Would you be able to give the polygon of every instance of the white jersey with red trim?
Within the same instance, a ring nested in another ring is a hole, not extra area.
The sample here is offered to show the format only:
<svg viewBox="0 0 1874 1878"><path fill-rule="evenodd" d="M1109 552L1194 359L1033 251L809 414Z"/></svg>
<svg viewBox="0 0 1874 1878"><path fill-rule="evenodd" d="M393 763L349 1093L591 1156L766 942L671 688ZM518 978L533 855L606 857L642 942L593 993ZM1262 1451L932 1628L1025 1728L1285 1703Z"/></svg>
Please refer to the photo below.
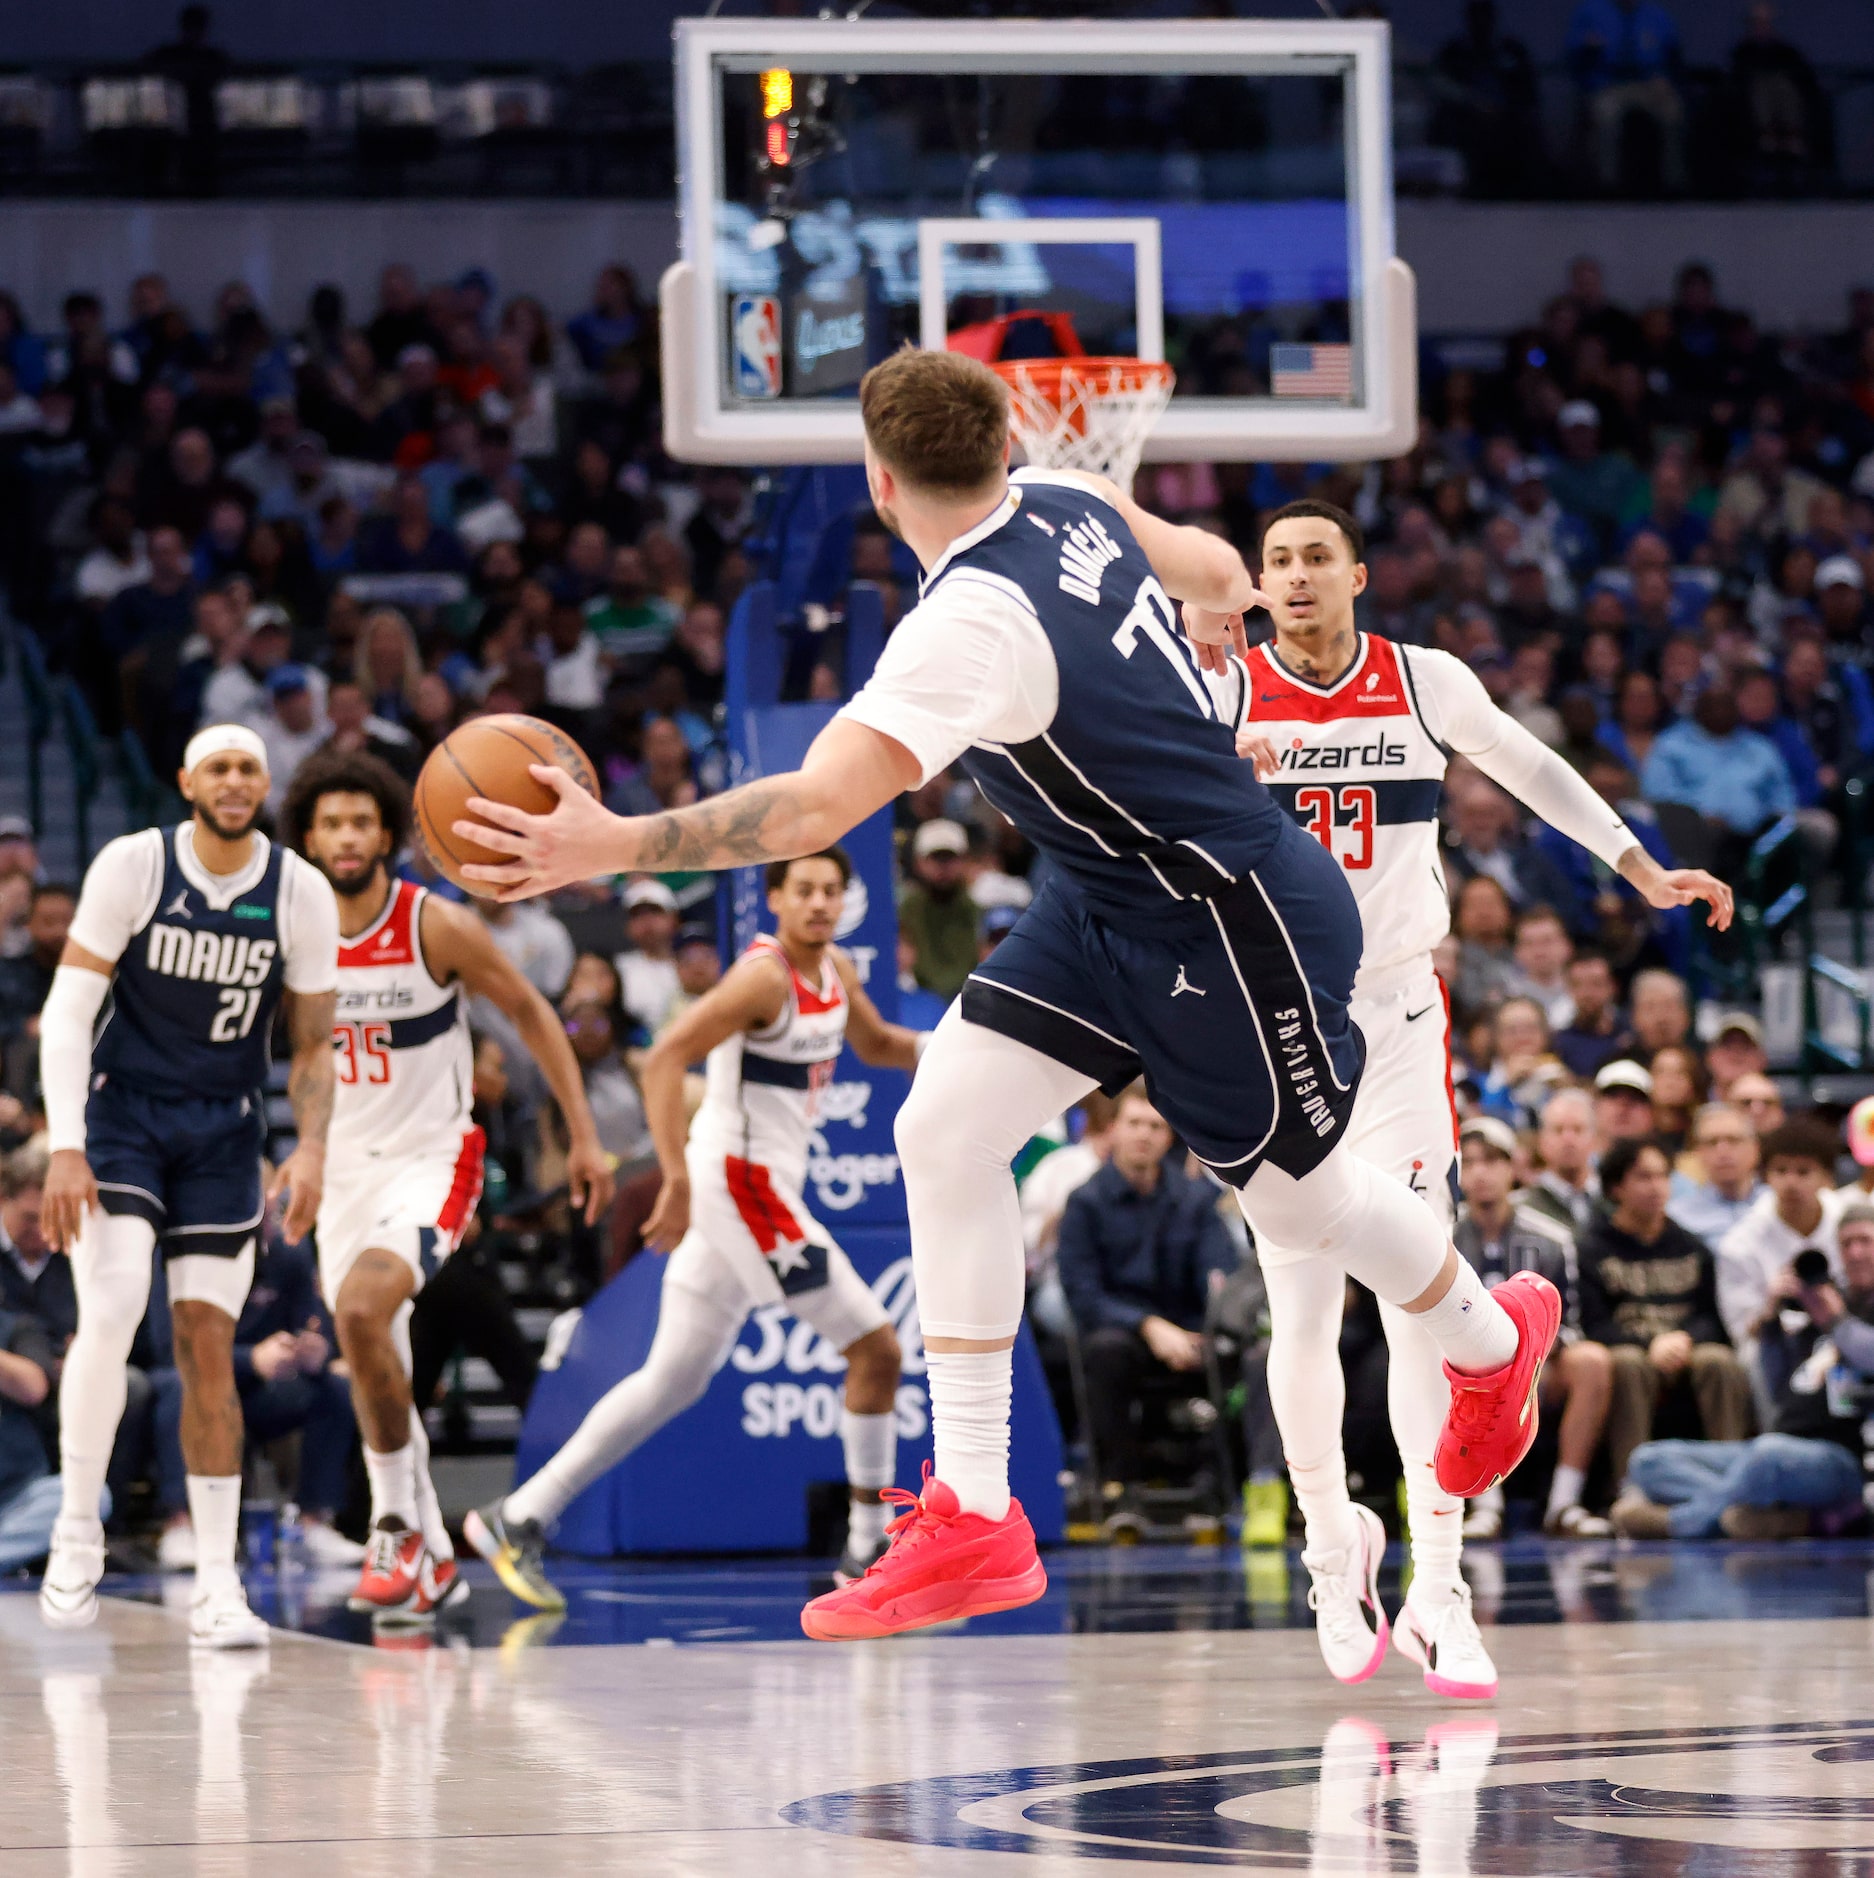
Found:
<svg viewBox="0 0 1874 1878"><path fill-rule="evenodd" d="M1355 993L1392 967L1429 953L1449 930L1449 901L1439 850L1438 809L1449 753L1427 726L1415 688L1417 650L1365 633L1349 671L1332 685L1319 686L1288 671L1269 642L1251 649L1245 678L1244 717L1273 736L1280 753L1280 774L1268 787L1302 825L1340 859L1361 910L1366 939Z"/></svg>
<svg viewBox="0 0 1874 1878"><path fill-rule="evenodd" d="M706 1062L706 1097L691 1126L691 1154L721 1155L768 1169L783 1186L796 1193L803 1187L811 1137L817 1125L819 1092L830 1082L844 1043L849 1007L845 987L830 957L825 961L818 987L801 976L774 935L762 934L743 956L776 956L787 971L788 998L776 1021L762 1030L735 1034L711 1051Z"/></svg>
<svg viewBox="0 0 1874 1878"><path fill-rule="evenodd" d="M419 914L428 891L407 881L395 881L385 908L370 928L339 945L334 1041L338 1084L328 1143L335 1173L368 1157L377 1162L451 1151L472 1128L472 1052L466 1008L458 986L438 984L423 958Z"/></svg>

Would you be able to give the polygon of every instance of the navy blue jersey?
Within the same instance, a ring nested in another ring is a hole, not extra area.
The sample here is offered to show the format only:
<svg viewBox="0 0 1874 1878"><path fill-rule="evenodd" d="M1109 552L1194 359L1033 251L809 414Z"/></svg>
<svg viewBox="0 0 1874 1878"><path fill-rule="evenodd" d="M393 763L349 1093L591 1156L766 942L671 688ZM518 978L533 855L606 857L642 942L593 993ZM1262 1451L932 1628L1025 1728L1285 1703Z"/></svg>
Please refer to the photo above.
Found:
<svg viewBox="0 0 1874 1878"><path fill-rule="evenodd" d="M213 1099L239 1099L263 1087L267 1077L271 1026L285 984L279 906L285 851L274 843L259 882L223 909L213 909L183 875L177 856L178 831L165 835L163 880L153 916L132 938L118 960L106 1017L93 1049L93 1071L151 1093Z"/></svg>
<svg viewBox="0 0 1874 1878"><path fill-rule="evenodd" d="M1088 904L1122 927L1177 925L1254 869L1272 851L1284 814L1235 750L1233 726L1221 720L1169 599L1124 520L1111 506L1081 486L1020 471L1013 482L1019 505L1003 523L944 562L925 596L954 579L988 579L1032 610L1054 651L1059 681L1058 706L1049 728L1021 745L971 747L960 761L991 802L1064 872Z"/></svg>

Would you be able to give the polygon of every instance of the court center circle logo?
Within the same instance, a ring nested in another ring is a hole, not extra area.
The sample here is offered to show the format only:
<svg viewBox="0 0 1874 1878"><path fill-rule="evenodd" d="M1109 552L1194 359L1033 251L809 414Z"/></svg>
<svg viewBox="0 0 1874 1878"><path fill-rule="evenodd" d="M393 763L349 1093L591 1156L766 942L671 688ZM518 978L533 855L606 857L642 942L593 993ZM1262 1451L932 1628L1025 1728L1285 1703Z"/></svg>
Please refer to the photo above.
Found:
<svg viewBox="0 0 1874 1878"><path fill-rule="evenodd" d="M1660 1873L1790 1871L1789 1856L1807 1851L1835 1870L1850 1869L1831 1855L1874 1852L1874 1786L1861 1763L1874 1761L1874 1720L1505 1736L1490 1717L1465 1713L1403 1738L1353 1716L1335 1723L1319 1747L1113 1760L946 1777L816 1796L783 1809L789 1823L847 1836L959 1849L1297 1872L1495 1878L1539 1872L1604 1878L1654 1878Z"/></svg>

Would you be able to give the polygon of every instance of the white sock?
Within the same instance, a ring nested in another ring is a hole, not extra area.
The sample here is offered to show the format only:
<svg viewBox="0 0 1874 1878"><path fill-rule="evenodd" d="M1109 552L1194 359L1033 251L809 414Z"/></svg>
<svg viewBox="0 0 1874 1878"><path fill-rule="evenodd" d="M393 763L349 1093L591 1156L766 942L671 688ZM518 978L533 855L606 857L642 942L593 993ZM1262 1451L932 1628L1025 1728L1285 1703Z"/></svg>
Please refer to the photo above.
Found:
<svg viewBox="0 0 1874 1878"><path fill-rule="evenodd" d="M891 1411L861 1414L847 1409L842 1411L841 1436L847 1482L850 1487L879 1491L894 1485L896 1470L896 1435L895 1414Z"/></svg>
<svg viewBox="0 0 1874 1878"><path fill-rule="evenodd" d="M397 1517L413 1530L420 1526L413 1449L407 1441L402 1448L383 1454L365 1444L363 1452L371 1493L371 1519L373 1526L388 1515Z"/></svg>
<svg viewBox="0 0 1874 1878"><path fill-rule="evenodd" d="M454 1548L429 1471L429 1446L426 1427L420 1413L413 1404L410 1417L411 1437L408 1450L411 1456L418 1519L426 1545L432 1556L440 1561L454 1559Z"/></svg>
<svg viewBox="0 0 1874 1878"><path fill-rule="evenodd" d="M1389 1347L1388 1399L1389 1417L1401 1458L1409 1524L1413 1595L1424 1609L1455 1596L1461 1584L1463 1501L1438 1487L1433 1464L1436 1443L1450 1405L1451 1392L1437 1346L1416 1317L1382 1300L1380 1311Z"/></svg>
<svg viewBox="0 0 1874 1878"><path fill-rule="evenodd" d="M885 1536L885 1529L896 1509L880 1501L854 1499L850 1502L847 1544L854 1552L864 1554L876 1548Z"/></svg>
<svg viewBox="0 0 1874 1878"><path fill-rule="evenodd" d="M1554 1469L1546 1513L1551 1518L1571 1506L1579 1505L1585 1484L1586 1470L1559 1462Z"/></svg>
<svg viewBox="0 0 1874 1878"><path fill-rule="evenodd" d="M1491 1296L1480 1277L1464 1258L1458 1257L1456 1278L1441 1300L1423 1312L1409 1313L1436 1343L1444 1359L1462 1374L1481 1376L1501 1369L1515 1358L1520 1340L1516 1324Z"/></svg>
<svg viewBox="0 0 1874 1878"><path fill-rule="evenodd" d="M198 1596L237 1581L236 1554L242 1487L242 1476L202 1476L191 1473L186 1476L187 1494L196 1543L195 1579Z"/></svg>
<svg viewBox="0 0 1874 1878"><path fill-rule="evenodd" d="M997 1522L1006 1516L1010 1502L1008 1478L1009 1431L1012 1388L1012 1351L926 1353L934 1440L934 1476L956 1493L961 1509Z"/></svg>

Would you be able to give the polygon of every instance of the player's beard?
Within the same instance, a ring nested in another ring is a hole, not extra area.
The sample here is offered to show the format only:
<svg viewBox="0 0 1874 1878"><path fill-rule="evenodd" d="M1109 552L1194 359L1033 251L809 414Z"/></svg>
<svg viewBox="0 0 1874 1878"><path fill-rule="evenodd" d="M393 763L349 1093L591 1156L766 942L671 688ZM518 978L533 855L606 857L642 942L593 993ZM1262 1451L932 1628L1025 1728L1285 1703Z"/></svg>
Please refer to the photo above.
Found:
<svg viewBox="0 0 1874 1878"><path fill-rule="evenodd" d="M216 838L229 843L240 841L254 831L265 808L264 799L255 806L238 826L230 827L225 825L219 815L201 803L194 806L194 815Z"/></svg>
<svg viewBox="0 0 1874 1878"><path fill-rule="evenodd" d="M383 864L380 859L354 876L341 877L322 861L315 863L338 896L350 899L361 897L373 889L378 883Z"/></svg>

